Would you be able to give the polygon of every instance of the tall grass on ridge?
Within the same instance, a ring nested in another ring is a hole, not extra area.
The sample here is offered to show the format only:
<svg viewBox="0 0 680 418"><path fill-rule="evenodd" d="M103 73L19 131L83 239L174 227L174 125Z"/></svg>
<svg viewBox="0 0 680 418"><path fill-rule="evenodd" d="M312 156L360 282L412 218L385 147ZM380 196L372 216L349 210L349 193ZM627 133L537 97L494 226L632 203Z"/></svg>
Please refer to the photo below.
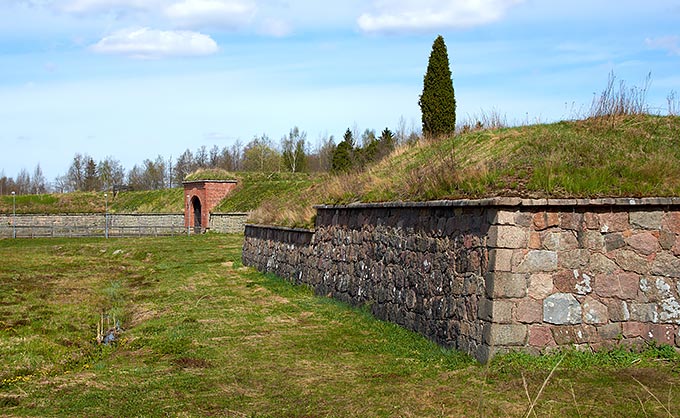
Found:
<svg viewBox="0 0 680 418"><path fill-rule="evenodd" d="M587 117L592 118L603 118L610 119L621 116L642 115L649 113L649 106L647 102L647 93L651 84L651 73L649 73L645 79L644 84L640 87L637 86L627 87L624 80L619 80L617 89L616 77L613 71L609 73L607 84L599 96L594 97L589 111Z"/></svg>

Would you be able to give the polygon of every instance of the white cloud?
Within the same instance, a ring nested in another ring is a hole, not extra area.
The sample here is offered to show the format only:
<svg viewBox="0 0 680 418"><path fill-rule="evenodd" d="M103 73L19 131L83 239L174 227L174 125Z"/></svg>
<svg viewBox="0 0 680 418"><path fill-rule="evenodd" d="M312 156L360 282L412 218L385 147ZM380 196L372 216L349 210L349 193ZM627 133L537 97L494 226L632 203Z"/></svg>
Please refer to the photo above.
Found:
<svg viewBox="0 0 680 418"><path fill-rule="evenodd" d="M374 0L375 13L363 13L357 20L360 29L366 32L385 32L420 31L433 29L462 28L477 26L500 20L509 8L523 2L523 0Z"/></svg>
<svg viewBox="0 0 680 418"><path fill-rule="evenodd" d="M680 55L680 36L663 36L665 37L653 38L648 38L644 41L648 47L652 49L657 49L666 50L671 55Z"/></svg>
<svg viewBox="0 0 680 418"><path fill-rule="evenodd" d="M200 33L189 31L163 31L146 28L128 28L116 32L104 38L90 48L95 52L109 54L121 54L135 58L150 59L174 56L200 56L213 54L218 51L217 43L209 36Z"/></svg>
<svg viewBox="0 0 680 418"><path fill-rule="evenodd" d="M185 0L171 4L165 9L164 14L172 21L181 27L192 28L210 27L227 28L234 28L250 22L255 14L256 8L255 4L249 0Z"/></svg>

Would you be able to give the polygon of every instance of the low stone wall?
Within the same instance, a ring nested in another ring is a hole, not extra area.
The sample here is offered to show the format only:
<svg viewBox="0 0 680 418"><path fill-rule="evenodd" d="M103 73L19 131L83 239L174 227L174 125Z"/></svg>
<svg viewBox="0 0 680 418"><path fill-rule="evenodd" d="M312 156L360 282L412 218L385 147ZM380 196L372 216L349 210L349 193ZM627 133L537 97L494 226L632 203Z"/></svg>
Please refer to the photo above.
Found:
<svg viewBox="0 0 680 418"><path fill-rule="evenodd" d="M485 293L484 272L488 270L486 239L489 225L484 207L394 207L378 206L360 209L355 207L318 207L316 232L247 225L243 256L244 264L255 266L262 271L271 272L294 281L312 286L317 293L331 296L356 305L369 304L374 315L421 333L443 345L466 351L482 361L488 357L488 346L483 343L483 331L487 322L479 312Z"/></svg>
<svg viewBox="0 0 680 418"><path fill-rule="evenodd" d="M237 233L239 234L244 232L246 223L249 215L248 213L211 213L209 219L209 229L214 232L223 233Z"/></svg>
<svg viewBox="0 0 680 418"><path fill-rule="evenodd" d="M443 345L464 350L483 362L497 353L518 349L536 353L557 346L573 345L597 348L614 344L641 345L650 340L680 346L680 199L534 200L505 198L484 200L318 207L316 231L304 231L248 225L243 252L244 263L314 287L317 292L355 304L368 304L376 316L417 331Z"/></svg>
<svg viewBox="0 0 680 418"><path fill-rule="evenodd" d="M490 305L486 318L494 323L502 343L497 349L504 352L511 347L522 347L534 352L561 345L581 345L596 348L620 343L639 346L651 340L680 347L679 323L680 318L680 199L608 199L583 202L578 201L530 202L516 209L499 211L495 246L490 255L493 260L487 283L494 283L488 296Z"/></svg>
<svg viewBox="0 0 680 418"><path fill-rule="evenodd" d="M18 237L63 236L103 236L105 228L105 213L90 213L88 214L17 214L15 218L10 214L0 214L0 237L12 237L14 233L13 220L16 219L16 232ZM114 236L129 235L165 235L181 233L186 230L184 223L184 214L180 213L166 214L129 214L109 213L108 217L109 221L109 234ZM248 213L219 213L210 215L210 230L222 233L243 233Z"/></svg>

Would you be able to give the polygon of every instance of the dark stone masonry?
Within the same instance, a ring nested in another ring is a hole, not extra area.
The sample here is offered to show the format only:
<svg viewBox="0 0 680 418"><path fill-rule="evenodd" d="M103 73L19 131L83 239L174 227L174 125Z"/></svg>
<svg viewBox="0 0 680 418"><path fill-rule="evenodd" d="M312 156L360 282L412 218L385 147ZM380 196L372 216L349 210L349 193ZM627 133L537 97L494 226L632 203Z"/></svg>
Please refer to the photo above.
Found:
<svg viewBox="0 0 680 418"><path fill-rule="evenodd" d="M247 225L243 254L244 263L299 283L312 286L316 292L357 305L368 305L378 318L388 320L420 333L445 346L463 350L484 363L496 353L519 349L535 353L558 346L572 345L596 348L616 344L639 346L651 340L680 347L680 198L655 199L537 200L502 198L467 201L319 206L315 231Z"/></svg>

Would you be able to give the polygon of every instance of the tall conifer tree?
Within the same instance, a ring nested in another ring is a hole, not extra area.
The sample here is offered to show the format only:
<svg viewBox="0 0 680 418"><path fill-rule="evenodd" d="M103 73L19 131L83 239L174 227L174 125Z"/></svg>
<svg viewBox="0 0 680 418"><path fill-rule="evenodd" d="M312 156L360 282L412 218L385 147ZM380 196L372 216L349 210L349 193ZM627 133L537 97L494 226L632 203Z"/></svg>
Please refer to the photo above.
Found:
<svg viewBox="0 0 680 418"><path fill-rule="evenodd" d="M439 35L434 41L428 64L427 71L424 77L424 86L419 102L422 114L422 126L424 135L434 137L446 135L452 135L455 131L456 111L456 104L447 50L443 37Z"/></svg>

